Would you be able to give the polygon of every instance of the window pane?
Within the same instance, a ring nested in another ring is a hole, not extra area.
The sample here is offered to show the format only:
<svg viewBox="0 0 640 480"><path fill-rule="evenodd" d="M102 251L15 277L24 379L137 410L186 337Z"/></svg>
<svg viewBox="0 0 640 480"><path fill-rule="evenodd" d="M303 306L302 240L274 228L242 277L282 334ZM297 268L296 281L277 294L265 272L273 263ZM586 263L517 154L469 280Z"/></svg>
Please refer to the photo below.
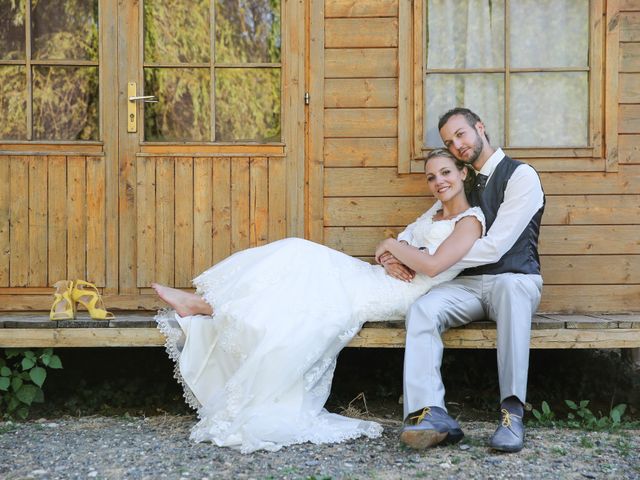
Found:
<svg viewBox="0 0 640 480"><path fill-rule="evenodd" d="M427 0L427 58L426 65L428 69L437 68L498 68L504 66L504 0Z"/></svg>
<svg viewBox="0 0 640 480"><path fill-rule="evenodd" d="M25 8L23 3L12 0L0 0L0 59L5 60L11 59L12 60L25 58Z"/></svg>
<svg viewBox="0 0 640 480"><path fill-rule="evenodd" d="M210 9L208 0L148 0L144 2L145 47L145 61L157 63L181 63L208 62L210 57Z"/></svg>
<svg viewBox="0 0 640 480"><path fill-rule="evenodd" d="M280 69L248 69L231 68L227 69L216 69L216 141L280 141L281 137L280 116Z"/></svg>
<svg viewBox="0 0 640 480"><path fill-rule="evenodd" d="M578 72L568 73L541 73L513 74L511 78L510 111L510 146L535 147L584 146L588 145L588 73Z"/></svg>
<svg viewBox="0 0 640 480"><path fill-rule="evenodd" d="M98 140L99 134L98 111L99 98L98 91L98 67L41 67L33 67L33 133L35 139L70 140Z"/></svg>
<svg viewBox="0 0 640 480"><path fill-rule="evenodd" d="M210 73L208 69L166 68L145 68L145 78L144 95L155 95L158 99L158 103L144 103L145 131L145 141L211 141L211 131Z"/></svg>
<svg viewBox="0 0 640 480"><path fill-rule="evenodd" d="M425 80L425 110L426 114L424 136L426 145L432 147L442 146L442 141L437 127L439 118L450 109L456 107L466 107L478 114L485 124L487 132L493 145L502 145L504 136L504 78L502 74L428 74Z"/></svg>
<svg viewBox="0 0 640 480"><path fill-rule="evenodd" d="M581 67L588 67L589 35L589 0L513 0L509 3L511 8L510 15L511 22L510 35L511 44L510 59L513 68Z"/></svg>
<svg viewBox="0 0 640 480"><path fill-rule="evenodd" d="M215 0L215 37L216 62L223 63L255 63L259 62L272 63L280 62L281 41L280 30L280 0Z"/></svg>
<svg viewBox="0 0 640 480"><path fill-rule="evenodd" d="M0 67L0 120L0 139L26 139L26 98L27 94L26 81L26 69L22 66L9 66L5 67Z"/></svg>
<svg viewBox="0 0 640 480"><path fill-rule="evenodd" d="M32 19L33 59L67 59L98 60L98 0L40 0L32 3Z"/></svg>

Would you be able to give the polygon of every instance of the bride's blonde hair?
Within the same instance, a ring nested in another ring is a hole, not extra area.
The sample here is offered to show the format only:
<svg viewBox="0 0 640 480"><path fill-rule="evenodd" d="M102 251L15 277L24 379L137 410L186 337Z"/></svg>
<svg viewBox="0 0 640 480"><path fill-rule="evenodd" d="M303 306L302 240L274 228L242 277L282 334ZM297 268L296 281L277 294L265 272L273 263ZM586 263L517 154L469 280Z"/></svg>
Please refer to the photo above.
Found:
<svg viewBox="0 0 640 480"><path fill-rule="evenodd" d="M472 189L475 183L476 172L465 163L457 159L450 151L445 148L438 148L429 152L424 161L424 166L426 171L426 166L429 160L436 157L442 157L447 158L453 161L457 169L461 171L466 170L467 175L464 181L464 189L466 194L468 195Z"/></svg>

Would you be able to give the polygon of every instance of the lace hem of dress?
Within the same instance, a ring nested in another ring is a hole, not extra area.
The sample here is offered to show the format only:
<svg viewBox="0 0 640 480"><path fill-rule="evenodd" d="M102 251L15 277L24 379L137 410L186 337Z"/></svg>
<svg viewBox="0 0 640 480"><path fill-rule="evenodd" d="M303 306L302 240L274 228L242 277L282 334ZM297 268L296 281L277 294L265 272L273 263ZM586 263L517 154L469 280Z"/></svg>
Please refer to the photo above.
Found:
<svg viewBox="0 0 640 480"><path fill-rule="evenodd" d="M157 324L157 327L165 337L165 349L169 357L174 363L174 377L183 388L183 397L188 406L197 411L201 406L196 397L186 383L180 372L179 363L181 348L180 344L183 340L184 335L180 327L175 320L175 311L168 309L161 309L154 318Z"/></svg>
<svg viewBox="0 0 640 480"><path fill-rule="evenodd" d="M238 434L229 436L217 437L214 432L224 432L230 425L229 421L210 419L203 419L191 429L190 439L198 443L212 442L219 446L226 446L238 451L243 454L248 454L260 450L275 452L283 448L308 442L317 445L331 443L341 443L365 436L372 439L379 438L384 430L381 424L371 421L348 417L351 421L358 422L358 426L347 432L328 431L322 427L328 426L330 422L329 418L320 418L324 416L330 417L335 414L326 412L315 418L313 428L305 430L287 440L276 442L256 439L249 441ZM234 436L238 444L228 444L228 440Z"/></svg>

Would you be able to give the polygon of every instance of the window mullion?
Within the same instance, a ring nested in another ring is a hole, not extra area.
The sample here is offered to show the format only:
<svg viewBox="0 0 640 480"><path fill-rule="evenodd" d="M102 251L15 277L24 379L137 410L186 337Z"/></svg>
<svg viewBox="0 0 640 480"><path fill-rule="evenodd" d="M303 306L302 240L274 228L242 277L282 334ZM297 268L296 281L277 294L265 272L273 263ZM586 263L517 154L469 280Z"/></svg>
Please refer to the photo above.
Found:
<svg viewBox="0 0 640 480"><path fill-rule="evenodd" d="M215 35L216 18L215 15L215 0L210 0L210 57L209 61L210 75L210 96L211 118L210 130L211 132L210 137L212 142L216 142L216 131L215 127L216 123L215 80L215 76L216 72L215 67L215 56L216 52Z"/></svg>
<svg viewBox="0 0 640 480"><path fill-rule="evenodd" d="M31 0L27 0L25 3L26 12L25 13L25 29L26 65L25 63L26 68L27 100L27 140L33 140L33 99L32 72L31 57L32 53L31 38Z"/></svg>
<svg viewBox="0 0 640 480"><path fill-rule="evenodd" d="M505 18L504 22L505 28L505 50L504 59L505 75L504 82L505 80L504 90L505 94L504 105L504 138L503 143L505 147L509 147L510 129L510 122L509 118L510 106L510 0L505 0Z"/></svg>

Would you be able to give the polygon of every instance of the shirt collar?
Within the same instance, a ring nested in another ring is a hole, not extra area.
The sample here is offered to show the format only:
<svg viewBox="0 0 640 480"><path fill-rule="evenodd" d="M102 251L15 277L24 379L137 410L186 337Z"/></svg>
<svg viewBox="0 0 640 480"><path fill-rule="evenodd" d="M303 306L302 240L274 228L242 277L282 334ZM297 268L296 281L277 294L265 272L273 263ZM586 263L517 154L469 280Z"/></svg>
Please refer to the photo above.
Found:
<svg viewBox="0 0 640 480"><path fill-rule="evenodd" d="M497 166L500 162L505 156L504 151L499 147L489 158L478 173L485 175L488 177L490 177Z"/></svg>

